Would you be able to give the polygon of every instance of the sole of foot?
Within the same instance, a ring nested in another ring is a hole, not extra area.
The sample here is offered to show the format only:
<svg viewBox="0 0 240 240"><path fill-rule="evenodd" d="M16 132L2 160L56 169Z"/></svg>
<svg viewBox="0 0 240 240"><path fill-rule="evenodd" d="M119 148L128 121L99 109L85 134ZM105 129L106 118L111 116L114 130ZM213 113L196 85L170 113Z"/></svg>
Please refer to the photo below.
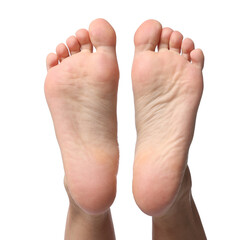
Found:
<svg viewBox="0 0 240 240"><path fill-rule="evenodd" d="M47 58L47 67L48 71L45 83L45 93L47 101L52 117L58 142L61 151L65 173L65 185L67 190L75 204L88 213L93 214L99 214L107 211L113 202L116 194L116 178L118 167L118 154L116 107L119 73L116 55L116 37L115 32L111 25L104 19L97 19L90 24L89 30L83 29L78 30L75 35L68 38L65 44L59 44L56 49L56 53L49 54Z"/></svg>
<svg viewBox="0 0 240 240"><path fill-rule="evenodd" d="M203 52L199 49L195 49L193 41L188 38L184 39L181 33L168 28L163 28L159 22L154 20L148 20L140 26L135 35L135 53L132 70L132 81L136 113L136 120L137 138L133 177L133 192L136 202L142 211L151 216L164 216L179 198L180 192L186 192L187 189L181 188L189 188L187 192L190 192L191 184L184 184L183 178L190 179L186 175L188 151L193 137L196 116L203 89L203 81L202 72L204 60Z"/></svg>

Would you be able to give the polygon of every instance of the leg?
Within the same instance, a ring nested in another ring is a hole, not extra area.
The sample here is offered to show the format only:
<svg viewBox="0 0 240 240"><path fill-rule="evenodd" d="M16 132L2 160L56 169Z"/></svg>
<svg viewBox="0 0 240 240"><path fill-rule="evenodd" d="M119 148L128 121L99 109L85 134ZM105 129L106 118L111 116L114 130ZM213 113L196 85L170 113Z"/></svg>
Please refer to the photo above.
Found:
<svg viewBox="0 0 240 240"><path fill-rule="evenodd" d="M187 161L188 151L192 140L196 116L202 93L203 87L202 71L204 58L201 50L195 50L193 41L190 39L183 40L182 34L169 28L162 29L161 23L153 20L149 20L142 24L135 34L135 54L132 71L132 80L136 112L137 143L134 166L133 187L133 191L136 202L142 211L153 217L153 239L184 239L205 239L204 232L191 196L190 174L187 165ZM184 223L191 227L186 228L180 225ZM171 227L175 226L173 232Z"/></svg>
<svg viewBox="0 0 240 240"><path fill-rule="evenodd" d="M152 218L153 226L153 240L180 240L184 239L185 240L190 240L194 239L198 240L205 240L206 238L204 231L198 212L191 194L191 178L189 168L187 168L185 174L181 187L176 200L172 207L168 211L165 215L158 217L156 216Z"/></svg>
<svg viewBox="0 0 240 240"><path fill-rule="evenodd" d="M65 174L65 184L70 200L70 204L67 222L65 239L69 240L92 239L101 239L110 240L114 239L114 233L111 218L110 207L114 200L116 192L116 178L118 167L118 154L117 131L116 109L117 93L119 74L117 60L115 51L116 43L116 37L115 32L109 23L102 19L99 19L92 22L88 31L84 29L79 30L76 35L68 38L67 42L68 50L64 43L57 46L56 54L50 54L47 59L47 64L48 72L45 83L45 93L48 105L52 116L56 134L62 155ZM93 47L97 49L93 54Z"/></svg>
<svg viewBox="0 0 240 240"><path fill-rule="evenodd" d="M115 236L110 209L105 212L101 214L96 214L94 215L88 214L78 207L72 198L66 186L66 190L67 190L70 202L67 219L66 225L65 236L65 240L73 240L89 239L96 240L94 239L109 240L114 240Z"/></svg>

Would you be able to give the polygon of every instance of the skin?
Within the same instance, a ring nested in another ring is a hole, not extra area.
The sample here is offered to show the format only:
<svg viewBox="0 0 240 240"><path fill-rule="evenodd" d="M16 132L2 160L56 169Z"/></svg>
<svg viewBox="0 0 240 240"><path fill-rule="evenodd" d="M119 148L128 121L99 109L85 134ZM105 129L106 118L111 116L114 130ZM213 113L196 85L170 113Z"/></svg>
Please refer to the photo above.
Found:
<svg viewBox="0 0 240 240"><path fill-rule="evenodd" d="M195 50L192 40L188 39L182 40L182 35L168 28L162 29L160 22L150 20L143 23L135 34L135 44L136 48L132 71L132 77L136 114L137 141L133 177L133 192L136 202L142 211L153 218L153 239L185 239L206 239L197 210L191 195L191 178L187 163L188 150L192 140L196 115L202 92L203 84L202 80L203 54L201 50ZM65 173L64 183L70 201L66 227L65 240L95 239L114 240L115 236L110 209L116 194L116 179L118 168L118 155L116 105L119 73L116 55L116 37L115 32L109 23L103 19L97 19L90 24L89 30L81 29L75 35L68 38L66 44L59 44L56 49L56 53L49 54L47 58L47 66L48 72L45 83L45 94L53 120L57 138L62 154ZM160 50L155 52L157 45ZM94 46L97 52L92 52Z"/></svg>
<svg viewBox="0 0 240 240"><path fill-rule="evenodd" d="M188 152L193 136L196 116L203 89L203 81L202 72L204 57L201 49L194 49L194 42L190 39L183 40L182 34L169 28L163 28L159 22L152 20L148 20L141 25L135 35L135 53L132 70L132 82L135 102L137 138L133 176L133 193L137 204L143 212L153 217L153 239L174 239L183 240L192 239L201 240L206 239L200 219L191 194L191 178L187 163Z"/></svg>
<svg viewBox="0 0 240 240"><path fill-rule="evenodd" d="M76 36L72 36L67 39L67 45L70 51L71 55L70 57L65 44L59 44L56 49L56 54L49 54L47 58L47 66L48 72L45 83L45 94L53 120L57 138L62 154L65 176L64 182L70 200L70 204L67 221L65 240L86 239L102 239L106 240L115 239L112 223L110 209L116 194L116 178L118 167L118 154L116 108L117 93L119 73L115 49L116 45L116 37L115 32L109 23L102 19L97 19L90 24L89 30L83 29L76 32ZM94 45L96 52L92 52Z"/></svg>

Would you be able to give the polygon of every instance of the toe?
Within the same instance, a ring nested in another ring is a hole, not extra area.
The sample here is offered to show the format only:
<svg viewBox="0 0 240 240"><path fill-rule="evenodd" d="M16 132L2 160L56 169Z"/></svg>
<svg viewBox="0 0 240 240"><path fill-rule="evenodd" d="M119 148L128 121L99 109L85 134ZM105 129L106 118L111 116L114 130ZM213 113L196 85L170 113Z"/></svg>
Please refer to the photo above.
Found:
<svg viewBox="0 0 240 240"><path fill-rule="evenodd" d="M48 55L46 61L47 70L48 70L53 67L57 65L58 63L58 58L56 54L55 53L51 53L49 54Z"/></svg>
<svg viewBox="0 0 240 240"><path fill-rule="evenodd" d="M174 31L171 35L169 44L170 46L170 50L175 52L180 53L181 49L182 42L183 38L183 36L180 32L176 31Z"/></svg>
<svg viewBox="0 0 240 240"><path fill-rule="evenodd" d="M194 50L190 53L190 57L193 64L194 64L200 68L203 69L204 65L204 55L202 50L200 49L196 49Z"/></svg>
<svg viewBox="0 0 240 240"><path fill-rule="evenodd" d="M160 40L159 47L157 48L162 49L169 49L169 44L170 38L173 32L174 31L170 28L163 28Z"/></svg>
<svg viewBox="0 0 240 240"><path fill-rule="evenodd" d="M116 45L116 36L115 32L113 28L106 20L102 19L96 19L90 24L89 29L89 33L90 39L93 45L96 49L97 51L102 49L107 50L112 49L110 50L115 49Z"/></svg>
<svg viewBox="0 0 240 240"><path fill-rule="evenodd" d="M85 29L81 29L76 32L76 37L81 47L81 51L87 51L92 52L93 47L91 41L90 42L89 32Z"/></svg>
<svg viewBox="0 0 240 240"><path fill-rule="evenodd" d="M158 44L160 39L162 28L161 24L158 21L154 20L148 20L144 22L137 30L134 37L134 41L136 49L136 51L144 51L146 50L155 51L156 47Z"/></svg>
<svg viewBox="0 0 240 240"><path fill-rule="evenodd" d="M80 45L76 37L74 36L70 36L66 41L66 43L67 45L71 55L78 53L80 50Z"/></svg>
<svg viewBox="0 0 240 240"><path fill-rule="evenodd" d="M57 52L58 59L60 62L66 58L69 57L69 53L67 48L65 44L62 43L58 45L56 49L56 54Z"/></svg>
<svg viewBox="0 0 240 240"><path fill-rule="evenodd" d="M183 40L182 45L182 54L189 62L190 60L190 52L194 50L194 43L191 39L187 38Z"/></svg>

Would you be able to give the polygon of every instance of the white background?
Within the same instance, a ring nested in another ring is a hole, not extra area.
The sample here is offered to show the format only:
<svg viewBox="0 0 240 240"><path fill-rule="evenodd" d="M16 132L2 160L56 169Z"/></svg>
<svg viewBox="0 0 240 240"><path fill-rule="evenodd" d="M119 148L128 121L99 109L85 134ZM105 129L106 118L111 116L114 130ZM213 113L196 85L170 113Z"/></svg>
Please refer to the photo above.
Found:
<svg viewBox="0 0 240 240"><path fill-rule="evenodd" d="M189 162L193 180L193 194L209 240L239 240L240 190L240 154L239 150L240 136L240 78L239 74L240 38L240 22L238 0L220 1L167 0L97 1L63 1L59 0L45 1L12 1L1 1L0 6L0 131L0 239L9 240L17 239L34 240L55 240L63 239L68 200L62 183L64 174L59 149L56 141L51 118L44 97L43 86L46 73L45 60L47 54L55 50L55 46L74 33L80 28L88 28L89 23L96 18L101 17L107 19L116 30L118 39L117 51L121 74L118 99L118 120L119 126L120 162L117 197L112 209L117 239L122 240L136 239L141 240L151 239L151 218L143 214L135 204L131 192L132 170L135 143L134 112L130 73L134 50L133 41L134 32L143 21L151 18L159 20L163 25L181 31L185 36L194 39L196 47L202 48L206 58L204 73L205 89L198 116L194 140L190 151Z"/></svg>

